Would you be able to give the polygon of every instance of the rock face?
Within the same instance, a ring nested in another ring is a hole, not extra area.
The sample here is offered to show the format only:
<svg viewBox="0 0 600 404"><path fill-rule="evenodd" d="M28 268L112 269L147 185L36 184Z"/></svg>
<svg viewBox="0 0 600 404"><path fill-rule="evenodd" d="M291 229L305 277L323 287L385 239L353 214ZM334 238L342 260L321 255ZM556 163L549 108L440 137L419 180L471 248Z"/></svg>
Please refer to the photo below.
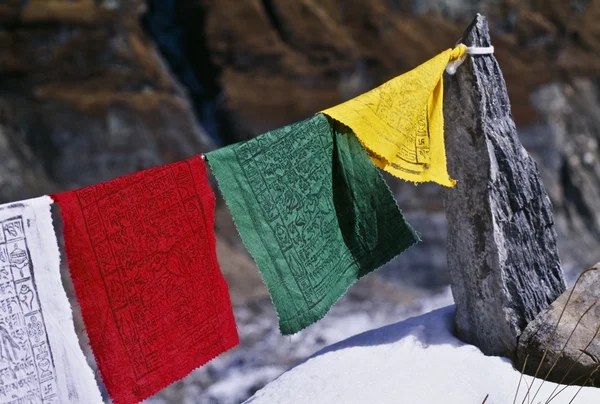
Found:
<svg viewBox="0 0 600 404"><path fill-rule="evenodd" d="M509 99L499 65L493 55L468 57L455 76L449 77L445 100L445 135L449 172L458 182L457 187L445 190L445 207L448 224L447 259L453 296L457 306L456 323L459 336L464 340L477 346L488 355L514 356L518 337L527 324L562 293L566 286L559 260L551 205L535 163L520 143L511 114ZM486 19L479 15L460 41L469 46L491 46Z"/></svg>
<svg viewBox="0 0 600 404"><path fill-rule="evenodd" d="M549 307L540 313L526 328L519 339L518 352L518 368L521 369L527 358L525 373L559 383L567 384L600 386L600 342L597 338L600 322L600 306L598 305L600 297L600 262L593 269L583 273L579 282L563 294ZM544 358L542 366L537 370L542 358Z"/></svg>
<svg viewBox="0 0 600 404"><path fill-rule="evenodd" d="M599 259L598 246L600 239L600 170L598 151L600 143L600 105L598 101L600 93L598 88L591 79L578 79L566 84L558 83L543 86L534 92L532 98L537 109L544 118L544 123L523 127L520 132L526 148L531 152L540 165L544 182L554 206L556 226L559 237L559 248L564 270L572 274L571 282L582 267L588 267Z"/></svg>
<svg viewBox="0 0 600 404"><path fill-rule="evenodd" d="M142 169L194 155L208 148L206 137L198 126L185 95L172 79L139 22L145 3L141 0L130 1L54 0L49 2L40 0L18 1L9 0L0 4L0 102L10 105L23 132L23 139L44 168L50 178L63 188L90 184Z"/></svg>
<svg viewBox="0 0 600 404"><path fill-rule="evenodd" d="M566 76L589 76L600 72L600 63L596 56L600 50L599 29L596 22L600 11L600 3L592 1L444 0L304 0L291 3L285 0L240 0L233 2L209 0L183 2L181 13L188 35L198 39L201 30L220 76L225 102L241 130L252 135L307 117L321 108L331 106L413 68L453 44L448 39L460 37L465 25L478 10L491 18L497 55L501 62L518 123L531 122L539 118L529 99L530 92L541 85L561 80ZM207 22L204 27L197 24L199 20Z"/></svg>
<svg viewBox="0 0 600 404"><path fill-rule="evenodd" d="M15 118L15 111L11 106L0 102L0 203L23 199L31 196L31 191L35 190L41 193L48 193L53 191L54 186L47 177L41 165L25 142L24 135Z"/></svg>

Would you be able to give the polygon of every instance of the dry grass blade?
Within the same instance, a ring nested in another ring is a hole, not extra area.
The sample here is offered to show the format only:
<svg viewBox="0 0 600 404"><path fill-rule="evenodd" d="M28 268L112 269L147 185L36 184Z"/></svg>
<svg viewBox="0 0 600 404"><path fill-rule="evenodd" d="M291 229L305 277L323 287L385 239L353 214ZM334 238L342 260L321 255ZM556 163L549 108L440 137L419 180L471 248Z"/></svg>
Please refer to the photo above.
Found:
<svg viewBox="0 0 600 404"><path fill-rule="evenodd" d="M528 404L532 404L531 403L530 397L531 397L529 393L531 388L531 386L527 381L525 377L523 380L528 387L528 388L524 397L523 402L527 399Z"/></svg>
<svg viewBox="0 0 600 404"><path fill-rule="evenodd" d="M583 271L578 277L574 285L569 294L566 302L562 310L551 336L546 345L540 362L536 370L534 377L537 378L542 365L547 355L550 344L553 340L556 334L558 327L566 309L570 301L574 291L577 285L585 273L598 269L596 267L592 267ZM530 390L534 383L535 383L535 378L529 388L521 404L525 404L525 399L529 396Z"/></svg>
<svg viewBox="0 0 600 404"><path fill-rule="evenodd" d="M520 374L519 381L515 394L514 401L513 399L513 404L515 404L518 396L518 394L523 377L526 366L529 358L529 354L527 354L523 365Z"/></svg>
<svg viewBox="0 0 600 404"><path fill-rule="evenodd" d="M534 401L536 397L541 389L543 385L547 380L551 373L554 369L562 355L578 326L582 320L585 315L599 302L595 301L593 304L588 307L578 319L569 336L558 354L551 367L548 371L543 380L536 391L532 399Z"/></svg>
<svg viewBox="0 0 600 404"><path fill-rule="evenodd" d="M548 404L569 387L574 387L576 382L578 382L585 377L586 377L586 375L582 375L573 380L573 382L569 384L564 386L558 391L556 395L549 397L547 400L544 404ZM593 374L595 370L592 370L591 374ZM559 386L561 385L557 385L557 389ZM589 379L589 374L588 377Z"/></svg>
<svg viewBox="0 0 600 404"><path fill-rule="evenodd" d="M550 397L547 403L551 402L555 397L563 391L566 387L560 390L555 396L553 395L556 391L559 386L563 384L566 379L575 365L583 355L586 350L588 349L600 332L600 324L598 324L594 334L584 349L580 350L582 352L578 356L576 360L570 366L565 374L561 379L558 385L554 389L550 395ZM574 382L580 379L581 377L575 380Z"/></svg>
<svg viewBox="0 0 600 404"><path fill-rule="evenodd" d="M575 394L573 398L569 401L569 404L572 404L575 399L582 389L589 381L596 372L600 369L600 365L598 365L590 374L584 383L580 386L578 390Z"/></svg>

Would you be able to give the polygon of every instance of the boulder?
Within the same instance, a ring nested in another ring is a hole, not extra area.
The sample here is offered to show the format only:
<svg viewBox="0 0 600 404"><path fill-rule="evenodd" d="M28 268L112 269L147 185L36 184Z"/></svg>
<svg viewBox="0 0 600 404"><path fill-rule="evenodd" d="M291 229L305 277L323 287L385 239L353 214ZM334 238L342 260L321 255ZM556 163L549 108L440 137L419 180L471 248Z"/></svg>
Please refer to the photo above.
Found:
<svg viewBox="0 0 600 404"><path fill-rule="evenodd" d="M538 315L525 329L519 339L517 355L519 370L524 366L525 373L562 384L568 384L600 386L600 341L597 337L600 329L600 263L581 274L578 282Z"/></svg>

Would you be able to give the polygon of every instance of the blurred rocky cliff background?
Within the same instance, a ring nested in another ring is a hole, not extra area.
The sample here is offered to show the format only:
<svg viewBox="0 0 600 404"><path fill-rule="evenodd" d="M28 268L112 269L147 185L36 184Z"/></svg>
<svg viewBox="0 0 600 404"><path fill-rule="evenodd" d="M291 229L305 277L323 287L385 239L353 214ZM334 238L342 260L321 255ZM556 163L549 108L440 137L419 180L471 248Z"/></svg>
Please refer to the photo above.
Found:
<svg viewBox="0 0 600 404"><path fill-rule="evenodd" d="M540 166L545 184L553 202L563 265L570 277L600 259L600 81L600 0L113 0L0 0L0 202L5 202L83 186L186 157L257 135L267 130L308 117L315 112L359 94L418 65L443 50L452 47L477 11L489 17L497 57L505 75L521 140ZM155 397L153 402L238 402L316 349L367 328L401 320L406 316L448 301L445 244L446 225L440 188L433 184L416 186L388 178L408 219L423 234L423 242L375 274L360 281L325 320L291 339L278 336L275 315L256 269L240 243L226 208L220 203L217 212L218 248L222 269L228 279L243 344Z"/></svg>

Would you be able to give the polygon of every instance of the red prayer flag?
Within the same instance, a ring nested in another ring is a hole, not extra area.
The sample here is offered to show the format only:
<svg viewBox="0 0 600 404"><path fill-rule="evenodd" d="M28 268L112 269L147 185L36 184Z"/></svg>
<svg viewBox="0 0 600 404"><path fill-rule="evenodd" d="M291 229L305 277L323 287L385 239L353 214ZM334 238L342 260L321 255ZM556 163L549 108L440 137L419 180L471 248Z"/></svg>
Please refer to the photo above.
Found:
<svg viewBox="0 0 600 404"><path fill-rule="evenodd" d="M214 229L215 198L207 179L205 164L199 156L184 161L143 171L79 190L52 195L60 206L64 224L64 233L68 263L90 342L105 384L115 404L136 403L150 396L239 343L227 284L218 267Z"/></svg>

